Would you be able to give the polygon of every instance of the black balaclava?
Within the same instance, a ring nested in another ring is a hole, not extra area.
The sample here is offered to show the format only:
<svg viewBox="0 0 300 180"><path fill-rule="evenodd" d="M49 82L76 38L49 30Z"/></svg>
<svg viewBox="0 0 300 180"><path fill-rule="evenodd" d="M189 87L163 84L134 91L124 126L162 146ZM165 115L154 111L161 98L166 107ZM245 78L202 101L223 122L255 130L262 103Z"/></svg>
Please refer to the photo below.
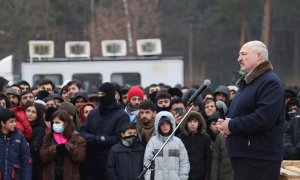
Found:
<svg viewBox="0 0 300 180"><path fill-rule="evenodd" d="M151 101L155 103L155 99L157 95L158 92L156 91L153 92L148 95L148 96Z"/></svg>
<svg viewBox="0 0 300 180"><path fill-rule="evenodd" d="M159 112L163 111L170 111L171 110L171 106L163 107L159 107L158 104L156 110L158 114Z"/></svg>
<svg viewBox="0 0 300 180"><path fill-rule="evenodd" d="M100 105L103 106L107 106L113 104L115 102L116 102L115 96L116 92L116 90L113 84L108 82L104 83L99 87L99 92L101 92L105 93L105 95L101 97L99 97Z"/></svg>

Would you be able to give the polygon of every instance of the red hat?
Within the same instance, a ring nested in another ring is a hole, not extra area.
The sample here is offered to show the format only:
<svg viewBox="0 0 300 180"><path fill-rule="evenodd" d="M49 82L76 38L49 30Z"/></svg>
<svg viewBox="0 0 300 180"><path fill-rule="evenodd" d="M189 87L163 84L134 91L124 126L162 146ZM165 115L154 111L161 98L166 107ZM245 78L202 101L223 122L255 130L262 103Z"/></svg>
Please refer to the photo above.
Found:
<svg viewBox="0 0 300 180"><path fill-rule="evenodd" d="M141 100L144 100L144 93L142 89L138 86L133 86L135 87L130 88L128 92L128 101L130 101L130 100L133 96L137 96L140 97Z"/></svg>

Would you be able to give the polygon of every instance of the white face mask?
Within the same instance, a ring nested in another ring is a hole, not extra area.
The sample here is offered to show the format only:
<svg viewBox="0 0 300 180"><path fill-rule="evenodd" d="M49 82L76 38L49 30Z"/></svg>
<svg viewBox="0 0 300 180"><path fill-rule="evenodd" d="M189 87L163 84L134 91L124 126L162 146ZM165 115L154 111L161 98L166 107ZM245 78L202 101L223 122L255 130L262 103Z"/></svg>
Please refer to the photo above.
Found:
<svg viewBox="0 0 300 180"><path fill-rule="evenodd" d="M64 129L63 124L53 124L53 128L54 132L59 133L63 132Z"/></svg>

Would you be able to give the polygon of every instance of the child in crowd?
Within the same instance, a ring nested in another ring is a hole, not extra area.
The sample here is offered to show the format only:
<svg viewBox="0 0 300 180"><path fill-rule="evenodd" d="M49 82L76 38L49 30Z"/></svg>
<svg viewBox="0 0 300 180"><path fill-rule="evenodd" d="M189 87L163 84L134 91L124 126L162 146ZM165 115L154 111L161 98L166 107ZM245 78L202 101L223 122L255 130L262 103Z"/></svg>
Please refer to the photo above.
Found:
<svg viewBox="0 0 300 180"><path fill-rule="evenodd" d="M200 113L195 111L191 111L186 117L183 121L180 127L182 132L179 136L186 148L188 153L191 170L189 174L189 180L200 180L209 179L210 174L211 154L211 145L209 136L206 133L206 125L205 121L203 117Z"/></svg>
<svg viewBox="0 0 300 180"><path fill-rule="evenodd" d="M129 122L123 125L121 129L122 130L121 135L122 136L121 141L112 147L109 153L107 167L107 180L116 180L114 179L122 180L137 179L138 175L143 169L143 165L144 147L139 141L135 124L133 122L129 123Z"/></svg>
<svg viewBox="0 0 300 180"><path fill-rule="evenodd" d="M0 160L0 179L8 180L9 179L14 179L31 180L32 174L32 168L31 164L32 162L29 147L26 140L24 136L16 127L15 113L8 109L3 109L0 113L0 124L1 122L0 129L1 127L0 134L0 153L1 151Z"/></svg>
<svg viewBox="0 0 300 180"><path fill-rule="evenodd" d="M172 136L169 141L166 145L158 155L155 160L155 168L154 173L155 171L154 180L169 179L174 179L187 180L189 176L190 166L187 152L185 147L181 140L178 137ZM175 128L176 127L175 122L173 115L169 112L165 111L160 111L156 116L155 121L155 125L156 135L151 138L148 143L146 147L144 158L144 165L147 166L151 161L153 157L159 150ZM150 179L150 170L148 170L144 177L148 180Z"/></svg>

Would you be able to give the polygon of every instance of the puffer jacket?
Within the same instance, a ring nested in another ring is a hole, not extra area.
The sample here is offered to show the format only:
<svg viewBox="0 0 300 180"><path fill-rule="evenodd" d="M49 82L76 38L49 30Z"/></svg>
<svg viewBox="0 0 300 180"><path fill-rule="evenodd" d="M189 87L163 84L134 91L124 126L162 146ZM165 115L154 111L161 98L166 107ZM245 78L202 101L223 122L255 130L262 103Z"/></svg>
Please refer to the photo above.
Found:
<svg viewBox="0 0 300 180"><path fill-rule="evenodd" d="M19 131L24 134L24 135L27 140L31 139L32 135L32 128L26 116L25 111L25 107L21 106L18 107L14 107L10 109L15 112L16 116L16 126Z"/></svg>
<svg viewBox="0 0 300 180"><path fill-rule="evenodd" d="M31 180L32 174L32 164L31 166L32 161L30 153L30 149L24 136L20 131L16 129L14 132L12 132L8 138L4 138L4 136L0 130L0 179L3 180L19 179L22 180ZM3 163L6 162L8 163Z"/></svg>
<svg viewBox="0 0 300 180"><path fill-rule="evenodd" d="M155 161L155 180L187 180L189 177L190 165L187 152L185 147L181 140L177 137L173 136L166 145L156 158ZM159 121L163 115L169 118L172 126L172 130L174 130L176 125L175 126L175 121L173 115L169 112L165 111L161 111L156 115L155 122L155 127L156 135L151 138L148 143L146 147L144 158L144 165L147 166L150 162L155 154L156 154L168 137L163 136L159 133L158 129ZM150 170L148 170L144 176L146 180L150 180Z"/></svg>

